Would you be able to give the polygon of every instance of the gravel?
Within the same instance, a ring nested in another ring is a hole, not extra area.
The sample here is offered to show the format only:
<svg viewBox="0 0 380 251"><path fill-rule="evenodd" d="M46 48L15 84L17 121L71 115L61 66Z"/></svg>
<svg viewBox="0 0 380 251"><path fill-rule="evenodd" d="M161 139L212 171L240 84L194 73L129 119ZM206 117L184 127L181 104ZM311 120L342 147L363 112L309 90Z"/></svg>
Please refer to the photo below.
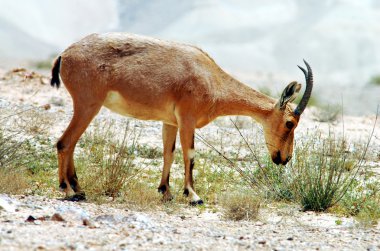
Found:
<svg viewBox="0 0 380 251"><path fill-rule="evenodd" d="M350 218L341 218L328 214L318 214L310 212L302 212L291 206L285 209L274 209L266 208L261 210L260 219L256 221L244 221L236 222L223 219L220 212L214 213L208 210L201 210L197 208L184 206L177 212L169 214L160 210L141 212L123 208L118 205L107 204L99 205L83 202L70 202L38 196L18 196L0 195L0 250L169 250L243 250L247 249L278 250L380 250L380 226L369 228L363 228Z"/></svg>

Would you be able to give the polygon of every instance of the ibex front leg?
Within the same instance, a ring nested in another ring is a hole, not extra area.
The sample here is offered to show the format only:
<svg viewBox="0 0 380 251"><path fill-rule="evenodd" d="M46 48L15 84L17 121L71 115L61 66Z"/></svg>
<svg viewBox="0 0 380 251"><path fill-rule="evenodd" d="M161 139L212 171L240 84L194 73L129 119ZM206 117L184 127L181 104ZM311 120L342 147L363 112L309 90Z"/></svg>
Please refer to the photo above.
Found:
<svg viewBox="0 0 380 251"><path fill-rule="evenodd" d="M172 198L170 191L169 183L170 169L172 165L174 159L174 155L176 140L176 136L178 131L177 127L166 124L163 124L162 132L163 144L163 154L164 162L161 182L157 190L163 194L163 201L170 201Z"/></svg>
<svg viewBox="0 0 380 251"><path fill-rule="evenodd" d="M195 161L194 160L195 155L194 142L195 124L190 120L182 121L180 129L180 134L181 144L183 152L183 156L185 168L185 182L184 193L186 196L190 196L190 205L202 205L203 201L200 198L196 193L194 189L193 182L193 178L192 174L194 166Z"/></svg>

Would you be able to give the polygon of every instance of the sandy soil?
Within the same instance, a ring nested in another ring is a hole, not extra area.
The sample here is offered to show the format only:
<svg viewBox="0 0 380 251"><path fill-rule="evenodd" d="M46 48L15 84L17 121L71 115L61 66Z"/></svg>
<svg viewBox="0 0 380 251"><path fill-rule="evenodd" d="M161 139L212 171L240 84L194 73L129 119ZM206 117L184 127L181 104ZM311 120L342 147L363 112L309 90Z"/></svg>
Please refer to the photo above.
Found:
<svg viewBox="0 0 380 251"><path fill-rule="evenodd" d="M301 212L299 208L289 207L280 209L276 208L265 208L261 210L260 220L252 222L245 221L235 222L226 220L218 213L191 207L185 207L175 212L168 212L164 209L152 212L140 212L126 209L119 205L98 205L90 203L76 203L35 196L14 196L0 195L0 250L165 250L169 249L180 250L243 250L247 249L274 250L380 250L380 225L368 229L360 227L353 218L342 218L328 214L319 214L308 212ZM54 116L56 122L47 131L50 137L57 140L67 125L72 113L71 100L64 88L57 90L50 87L48 77L22 70L7 72L0 69L0 106L17 112L37 106L43 107L48 116ZM331 124L315 121L315 110L307 109L297 129L297 137L301 138L319 131L326 136L330 131L340 135L344 129L348 142L366 141L374 125L375 115L360 117L345 117ZM135 122L143 128L140 142L161 147L161 125L156 122ZM380 170L380 123L376 125L370 148L369 163L376 170ZM203 135L218 140L218 134L228 132L228 120L222 119L198 131ZM120 120L125 119L102 109L99 118L113 116ZM225 148L233 146L233 138ZM198 142L197 147L203 147Z"/></svg>
<svg viewBox="0 0 380 251"><path fill-rule="evenodd" d="M380 227L367 229L357 227L351 218L339 218L328 214L302 213L297 208L277 209L263 209L261 213L261 219L254 222L243 221L239 222L228 221L221 218L220 214L203 211L190 207L181 209L181 212L170 214L164 211L146 212L139 212L128 210L114 206L67 202L35 196L10 196L0 195L0 209L0 250L142 250L243 250L247 249L256 250L374 250L380 249ZM341 221L340 225L336 224L337 219Z"/></svg>

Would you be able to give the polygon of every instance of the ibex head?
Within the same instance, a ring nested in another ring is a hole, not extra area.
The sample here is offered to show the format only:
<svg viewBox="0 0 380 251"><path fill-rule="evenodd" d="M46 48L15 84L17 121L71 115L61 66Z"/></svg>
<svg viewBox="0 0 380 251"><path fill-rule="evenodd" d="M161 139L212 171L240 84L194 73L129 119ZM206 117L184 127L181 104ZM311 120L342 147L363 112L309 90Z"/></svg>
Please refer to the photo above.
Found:
<svg viewBox="0 0 380 251"><path fill-rule="evenodd" d="M281 164L285 165L292 157L294 136L294 131L298 124L301 115L305 109L311 95L313 84L313 74L310 65L304 60L307 68L307 72L303 67L298 66L304 73L306 80L306 90L298 106L294 110L290 104L296 97L302 85L296 82L291 82L284 90L280 98L275 105L272 111L271 111L263 125L266 144L272 159L275 164Z"/></svg>

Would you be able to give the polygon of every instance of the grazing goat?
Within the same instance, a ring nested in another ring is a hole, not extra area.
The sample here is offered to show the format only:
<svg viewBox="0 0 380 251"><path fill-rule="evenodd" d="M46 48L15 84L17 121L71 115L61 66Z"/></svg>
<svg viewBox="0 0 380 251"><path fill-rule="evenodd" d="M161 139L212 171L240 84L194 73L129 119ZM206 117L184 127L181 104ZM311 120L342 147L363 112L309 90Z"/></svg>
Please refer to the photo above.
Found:
<svg viewBox="0 0 380 251"><path fill-rule="evenodd" d="M279 100L267 96L241 83L223 71L205 52L194 46L125 33L108 33L106 34L92 34L73 44L60 54L53 66L51 85L58 88L60 84L60 76L72 98L74 111L73 117L68 127L57 143L60 188L66 192L67 199L76 200L86 199L79 185L74 165L73 155L75 146L78 140L102 106L120 114L144 120L162 121L163 154L164 160L161 182L158 189L163 195L164 200L170 200L169 176L174 154L177 133L179 130L185 169L184 194L190 197L190 203L195 205L204 203L195 192L192 173L194 166L194 129L203 127L219 116L234 115L243 115L251 117L262 125L267 147L274 163L284 165L292 158L294 131L311 95L313 78L310 66L305 61L308 71L300 67L306 78L306 90L298 106L294 110L290 104L295 98L302 85L293 81L285 88Z"/></svg>

